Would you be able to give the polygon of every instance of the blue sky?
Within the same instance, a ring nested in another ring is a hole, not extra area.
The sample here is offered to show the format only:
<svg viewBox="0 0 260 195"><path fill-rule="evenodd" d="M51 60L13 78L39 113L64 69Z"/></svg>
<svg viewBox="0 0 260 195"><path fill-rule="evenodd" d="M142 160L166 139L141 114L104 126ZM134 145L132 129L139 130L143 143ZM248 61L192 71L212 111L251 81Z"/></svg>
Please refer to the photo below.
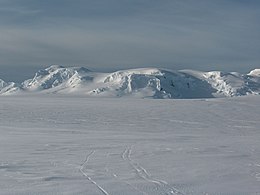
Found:
<svg viewBox="0 0 260 195"><path fill-rule="evenodd" d="M18 80L30 75L25 75L29 73L52 64L85 66L93 70L110 71L128 68L153 66L174 69L189 69L235 71L246 72L254 68L260 67L260 27L259 23L260 13L260 0L254 0L118 0L0 0L0 78Z"/></svg>

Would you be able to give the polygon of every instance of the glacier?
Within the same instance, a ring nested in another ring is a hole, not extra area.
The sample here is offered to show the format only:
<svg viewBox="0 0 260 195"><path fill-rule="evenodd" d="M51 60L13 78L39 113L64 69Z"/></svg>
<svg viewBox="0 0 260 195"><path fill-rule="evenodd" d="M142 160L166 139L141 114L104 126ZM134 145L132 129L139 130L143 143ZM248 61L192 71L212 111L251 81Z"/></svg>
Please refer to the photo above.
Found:
<svg viewBox="0 0 260 195"><path fill-rule="evenodd" d="M39 70L32 79L25 80L21 83L15 83L11 82L7 83L0 79L0 95L32 94L56 94L83 95L89 97L127 97L144 98L167 99L187 99L202 98L229 97L249 95L260 95L260 69L256 69L247 74L242 74L235 72L226 72L216 71L206 72L191 70L182 70L176 71L164 69L152 68L143 68L122 70L111 73L103 73L95 72L83 67L65 67L58 65L53 65L45 69Z"/></svg>

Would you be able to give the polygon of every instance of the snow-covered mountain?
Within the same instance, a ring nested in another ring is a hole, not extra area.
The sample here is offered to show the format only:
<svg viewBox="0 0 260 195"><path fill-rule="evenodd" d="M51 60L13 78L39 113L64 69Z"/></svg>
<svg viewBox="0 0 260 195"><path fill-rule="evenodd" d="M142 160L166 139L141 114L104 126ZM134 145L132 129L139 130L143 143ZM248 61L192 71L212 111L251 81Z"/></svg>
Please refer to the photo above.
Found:
<svg viewBox="0 0 260 195"><path fill-rule="evenodd" d="M20 86L19 88L20 85L13 82L9 82L9 83L6 82L1 79L0 80L0 95L3 94L11 94L16 92L20 90Z"/></svg>
<svg viewBox="0 0 260 195"><path fill-rule="evenodd" d="M260 69L253 70L248 74L242 74L235 72L227 73L218 71L204 72L189 70L174 71L154 68L145 68L124 70L111 73L100 73L94 72L82 67L66 67L54 65L38 71L33 78L25 81L20 84L12 83L7 83L0 79L0 94L3 95L30 93L41 93L78 94L83 94L87 96L102 97L114 97L167 98L203 98L239 96L251 94L260 94Z"/></svg>

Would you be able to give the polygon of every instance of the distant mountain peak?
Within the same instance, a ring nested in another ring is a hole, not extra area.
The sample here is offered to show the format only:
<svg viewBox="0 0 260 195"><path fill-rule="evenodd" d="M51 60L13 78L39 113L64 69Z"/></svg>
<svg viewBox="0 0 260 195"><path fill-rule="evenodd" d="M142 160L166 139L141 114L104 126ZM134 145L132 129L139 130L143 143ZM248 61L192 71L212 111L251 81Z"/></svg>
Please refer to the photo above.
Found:
<svg viewBox="0 0 260 195"><path fill-rule="evenodd" d="M103 73L93 72L83 67L66 67L58 65L53 65L44 69L37 71L34 77L25 81L20 84L12 83L7 83L0 79L0 94L4 95L34 93L39 93L44 94L48 93L71 94L78 94L95 97L128 97L151 98L199 98L228 97L252 94L260 94L260 69L256 69L245 75L235 72L224 72L218 71L204 72L189 70L174 71L170 70L155 68L142 68L123 70L110 73Z"/></svg>
<svg viewBox="0 0 260 195"><path fill-rule="evenodd" d="M51 71L52 72L58 70L56 69L66 68L64 66L60 65L52 65L48 67L44 70Z"/></svg>
<svg viewBox="0 0 260 195"><path fill-rule="evenodd" d="M260 69L255 69L251 71L250 71L248 75L253 76L255 76L260 77Z"/></svg>

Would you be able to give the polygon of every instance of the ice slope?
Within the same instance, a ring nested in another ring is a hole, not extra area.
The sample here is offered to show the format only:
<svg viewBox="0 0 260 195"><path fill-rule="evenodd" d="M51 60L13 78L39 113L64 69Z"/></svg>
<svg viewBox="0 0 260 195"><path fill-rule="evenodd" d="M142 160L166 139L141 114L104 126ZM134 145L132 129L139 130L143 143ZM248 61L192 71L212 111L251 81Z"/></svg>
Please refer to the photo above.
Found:
<svg viewBox="0 0 260 195"><path fill-rule="evenodd" d="M253 74L244 75L239 73L234 72L232 73L226 73L220 72L214 71L216 72L211 72L205 73L205 77L208 82L210 83L213 88L217 90L217 95L228 96L239 96L251 94L260 94L260 78L257 76ZM255 71L251 71L251 73L253 72Z"/></svg>
<svg viewBox="0 0 260 195"><path fill-rule="evenodd" d="M56 95L31 95L25 96L0 96L0 195L26 195L30 194L45 195L75 195L170 195L260 195L260 96L252 96L198 100L194 99L184 100L167 100L112 98L100 98L72 97Z"/></svg>
<svg viewBox="0 0 260 195"><path fill-rule="evenodd" d="M124 70L111 73L100 73L94 72L82 67L65 67L54 65L38 71L32 79L27 80L20 84L10 84L8 88L0 91L0 94L7 95L5 94L26 93L44 93L79 94L83 94L87 96L98 97L129 97L152 98L200 98L223 97L229 97L246 95L251 94L260 94L260 84L259 69L254 70L249 73L244 75L236 72L226 73L218 71L206 72L202 72L191 70L174 71L154 68L144 68Z"/></svg>
<svg viewBox="0 0 260 195"><path fill-rule="evenodd" d="M19 85L13 82L6 83L6 82L1 79L0 80L0 94L11 94L19 91L20 89Z"/></svg>
<svg viewBox="0 0 260 195"><path fill-rule="evenodd" d="M72 88L77 85L80 85L82 81L84 81L92 78L89 78L83 77L90 71L85 68L81 67L76 67L66 68L61 66L55 65L54 65L42 70L38 71L35 75L33 79L30 79L25 81L21 84L22 89L30 91L40 91L44 90L63 86L65 87Z"/></svg>

